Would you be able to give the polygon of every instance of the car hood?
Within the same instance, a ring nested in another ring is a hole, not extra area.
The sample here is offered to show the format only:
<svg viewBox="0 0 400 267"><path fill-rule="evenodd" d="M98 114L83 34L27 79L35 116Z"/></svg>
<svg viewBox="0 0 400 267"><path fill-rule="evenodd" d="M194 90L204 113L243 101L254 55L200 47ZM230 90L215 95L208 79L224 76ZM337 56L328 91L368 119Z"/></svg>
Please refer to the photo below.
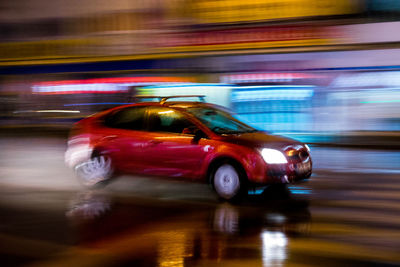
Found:
<svg viewBox="0 0 400 267"><path fill-rule="evenodd" d="M255 132L253 133L236 134L228 135L223 135L222 138L223 141L235 144L256 148L274 148L284 150L286 147L296 145L301 145L302 143L293 139L287 138L282 136L269 134L265 132Z"/></svg>

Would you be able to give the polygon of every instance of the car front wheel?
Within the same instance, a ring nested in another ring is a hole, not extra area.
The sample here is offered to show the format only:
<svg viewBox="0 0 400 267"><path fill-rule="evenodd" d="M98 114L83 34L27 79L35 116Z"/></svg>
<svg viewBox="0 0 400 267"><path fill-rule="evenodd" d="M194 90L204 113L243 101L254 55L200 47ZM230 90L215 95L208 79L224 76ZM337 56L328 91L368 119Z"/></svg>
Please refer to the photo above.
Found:
<svg viewBox="0 0 400 267"><path fill-rule="evenodd" d="M238 197L243 188L240 188L243 186L241 182L240 175L237 169L232 165L228 163L225 163L216 168L212 178L213 186L217 194L222 198L226 200L232 200Z"/></svg>

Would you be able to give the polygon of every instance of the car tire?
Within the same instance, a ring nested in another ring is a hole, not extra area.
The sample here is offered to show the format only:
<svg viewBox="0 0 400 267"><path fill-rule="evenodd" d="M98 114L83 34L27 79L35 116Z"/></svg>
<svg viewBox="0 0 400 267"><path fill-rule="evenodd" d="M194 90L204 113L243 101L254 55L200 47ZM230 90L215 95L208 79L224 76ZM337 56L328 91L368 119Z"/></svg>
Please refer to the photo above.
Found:
<svg viewBox="0 0 400 267"><path fill-rule="evenodd" d="M225 162L218 165L214 170L211 175L212 186L218 195L221 199L230 201L239 199L242 194L245 190L245 180L242 173L238 167L233 164L229 162Z"/></svg>
<svg viewBox="0 0 400 267"><path fill-rule="evenodd" d="M76 166L75 169L76 174L79 180L82 185L89 188L93 188L99 186L109 180L113 175L114 171L111 157L107 155L95 152L90 159Z"/></svg>

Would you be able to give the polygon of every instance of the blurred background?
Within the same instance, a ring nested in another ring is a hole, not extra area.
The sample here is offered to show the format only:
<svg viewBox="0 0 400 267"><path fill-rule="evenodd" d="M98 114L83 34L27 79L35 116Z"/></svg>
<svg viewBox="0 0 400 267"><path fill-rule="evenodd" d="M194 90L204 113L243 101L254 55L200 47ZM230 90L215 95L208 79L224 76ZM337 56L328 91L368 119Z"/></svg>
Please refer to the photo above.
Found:
<svg viewBox="0 0 400 267"><path fill-rule="evenodd" d="M162 0L140 1L116 0L112 4L104 0L37 0L1 1L0 9L0 127L69 127L71 123L94 112L133 101L133 95L148 94L168 95L178 93L199 93L207 95L206 100L229 107L243 119L257 128L293 137L310 143L333 143L369 145L397 142L400 129L400 49L400 2L395 0L345 0L329 1L307 0L259 0L249 1L223 0ZM194 83L176 91L176 83Z"/></svg>
<svg viewBox="0 0 400 267"><path fill-rule="evenodd" d="M400 0L47 0L2 0L0 6L0 258L2 266L330 266L400 266ZM310 144L313 161L313 175L307 183L278 188L270 187L261 194L250 194L242 203L230 204L219 201L208 185L141 177L122 176L103 188L83 191L73 173L64 163L67 134L73 123L93 113L122 104L135 102L140 95L201 94L206 96L206 101L230 108L243 120L257 128L297 139Z"/></svg>

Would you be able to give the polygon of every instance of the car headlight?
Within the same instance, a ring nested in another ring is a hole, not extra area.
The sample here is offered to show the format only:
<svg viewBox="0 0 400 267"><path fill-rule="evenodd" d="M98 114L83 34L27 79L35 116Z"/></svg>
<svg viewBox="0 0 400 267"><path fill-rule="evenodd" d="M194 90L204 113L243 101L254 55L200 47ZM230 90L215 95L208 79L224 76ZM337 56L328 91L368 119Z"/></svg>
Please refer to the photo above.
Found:
<svg viewBox="0 0 400 267"><path fill-rule="evenodd" d="M288 162L284 154L283 153L279 151L274 149L265 148L261 150L261 154L266 163L271 164L283 164Z"/></svg>
<svg viewBox="0 0 400 267"><path fill-rule="evenodd" d="M304 144L304 145L308 152L310 152L310 149L308 145L306 144Z"/></svg>

